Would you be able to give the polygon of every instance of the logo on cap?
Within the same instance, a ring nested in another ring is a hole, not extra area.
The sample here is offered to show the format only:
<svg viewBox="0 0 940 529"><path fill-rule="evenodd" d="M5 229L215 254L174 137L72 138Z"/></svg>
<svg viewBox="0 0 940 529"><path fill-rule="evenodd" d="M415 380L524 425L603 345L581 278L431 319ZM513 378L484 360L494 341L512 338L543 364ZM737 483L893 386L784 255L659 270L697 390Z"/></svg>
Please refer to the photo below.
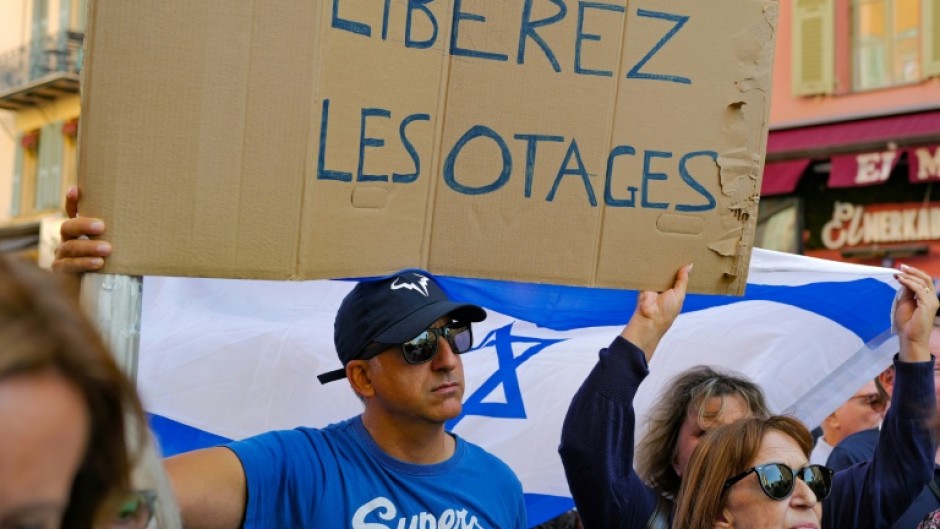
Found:
<svg viewBox="0 0 940 529"><path fill-rule="evenodd" d="M427 287L429 279L426 277L416 274L414 275L420 279L415 283L405 282L399 283L400 278L396 278L390 288L393 290L403 289L402 288L413 290L421 294L425 297L429 296L428 288Z"/></svg>

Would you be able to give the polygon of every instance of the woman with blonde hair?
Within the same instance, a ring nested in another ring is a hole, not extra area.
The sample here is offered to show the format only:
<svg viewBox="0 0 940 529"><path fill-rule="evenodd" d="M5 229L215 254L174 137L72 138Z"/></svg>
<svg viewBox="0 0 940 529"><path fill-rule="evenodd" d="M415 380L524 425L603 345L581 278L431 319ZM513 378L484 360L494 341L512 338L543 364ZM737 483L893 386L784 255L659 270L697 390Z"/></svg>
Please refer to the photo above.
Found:
<svg viewBox="0 0 940 529"><path fill-rule="evenodd" d="M798 419L785 416L772 416L768 418L749 418L716 428L707 434L693 453L678 495L674 529L746 529L754 527L769 529L819 529L822 524L822 503L830 494L833 482L833 471L823 466L809 463L812 441L810 433Z"/></svg>

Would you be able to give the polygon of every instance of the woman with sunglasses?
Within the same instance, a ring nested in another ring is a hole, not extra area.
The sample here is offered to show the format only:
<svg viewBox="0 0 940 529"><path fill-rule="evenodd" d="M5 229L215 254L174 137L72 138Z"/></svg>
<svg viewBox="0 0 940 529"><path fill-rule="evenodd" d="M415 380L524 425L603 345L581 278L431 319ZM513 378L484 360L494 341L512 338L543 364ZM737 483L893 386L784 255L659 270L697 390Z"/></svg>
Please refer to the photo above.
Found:
<svg viewBox="0 0 940 529"><path fill-rule="evenodd" d="M810 433L799 420L785 416L772 416L766 419L754 418L744 419L715 429L708 433L694 451L678 496L674 529L820 529L822 522L823 501L830 495L833 483L833 472L824 466L807 463L813 442Z"/></svg>
<svg viewBox="0 0 940 529"><path fill-rule="evenodd" d="M648 366L658 344L682 309L689 268L682 268L674 287L661 293L641 292L631 320L609 348L601 351L600 360L576 394L566 415L559 449L572 495L586 529L613 528L628 529L669 528L674 515L676 495L687 474L689 457L704 432L723 424L751 416L766 417L761 391L723 374L695 377L689 386L674 385L651 412L654 419L649 435L660 429L659 443L642 440L634 452L635 414L632 401L649 370ZM890 528L932 478L935 446L926 422L937 406L934 398L933 359L927 347L931 326L939 304L930 275L904 265L895 276L902 287L892 316L901 349L895 359L896 380L892 406L886 416L874 461L846 469L828 502L823 525L827 529Z"/></svg>

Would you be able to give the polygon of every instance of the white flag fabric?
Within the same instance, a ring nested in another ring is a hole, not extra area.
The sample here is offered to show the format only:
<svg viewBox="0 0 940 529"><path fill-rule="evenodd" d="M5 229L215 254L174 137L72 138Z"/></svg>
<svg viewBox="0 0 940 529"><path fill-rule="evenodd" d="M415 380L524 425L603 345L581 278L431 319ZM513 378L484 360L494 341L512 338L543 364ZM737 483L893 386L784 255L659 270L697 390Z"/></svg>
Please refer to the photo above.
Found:
<svg viewBox="0 0 940 529"><path fill-rule="evenodd" d="M147 277L145 281L138 383L156 434L168 455L242 438L273 429L327 425L360 413L363 407L344 381L320 385L315 375L341 367L333 345L333 320L340 301L355 283L348 281L285 282ZM724 366L749 376L764 388L773 411L795 414L812 427L890 363L898 342L890 332L890 310L898 286L892 269L860 266L754 249L745 297L689 295L679 318L661 343L635 401L638 417L638 436L643 434L645 413L663 385L678 372L698 364ZM557 451L562 423L571 398L597 360L597 352L617 336L635 308L636 292L445 277L436 277L451 297L486 307L489 317L474 327L475 347L463 356L467 387L462 415L447 424L455 433L497 455L515 470L525 489L530 524L536 525L573 507Z"/></svg>

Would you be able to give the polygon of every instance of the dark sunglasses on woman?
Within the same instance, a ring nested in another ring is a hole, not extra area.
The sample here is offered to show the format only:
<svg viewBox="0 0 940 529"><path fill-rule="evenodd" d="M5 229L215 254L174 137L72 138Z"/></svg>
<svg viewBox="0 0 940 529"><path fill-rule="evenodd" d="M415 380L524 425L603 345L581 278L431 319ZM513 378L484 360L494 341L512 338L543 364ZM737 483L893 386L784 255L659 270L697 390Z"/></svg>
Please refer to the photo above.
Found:
<svg viewBox="0 0 940 529"><path fill-rule="evenodd" d="M431 361L438 351L439 340L443 338L447 342L454 353L461 354L469 351L473 342L471 324L456 321L442 327L430 327L411 340L400 344L401 352L405 361L409 364L419 364ZM372 343L364 349L361 359L369 359L397 344L388 344Z"/></svg>
<svg viewBox="0 0 940 529"><path fill-rule="evenodd" d="M828 497L831 491L832 479L834 471L824 466L816 464L809 465L795 470L782 463L770 463L753 467L729 479L725 482L723 490L726 490L752 473L757 473L762 491L771 499L779 501L786 499L793 493L796 478L803 480L809 487L815 495L818 501L822 501Z"/></svg>

